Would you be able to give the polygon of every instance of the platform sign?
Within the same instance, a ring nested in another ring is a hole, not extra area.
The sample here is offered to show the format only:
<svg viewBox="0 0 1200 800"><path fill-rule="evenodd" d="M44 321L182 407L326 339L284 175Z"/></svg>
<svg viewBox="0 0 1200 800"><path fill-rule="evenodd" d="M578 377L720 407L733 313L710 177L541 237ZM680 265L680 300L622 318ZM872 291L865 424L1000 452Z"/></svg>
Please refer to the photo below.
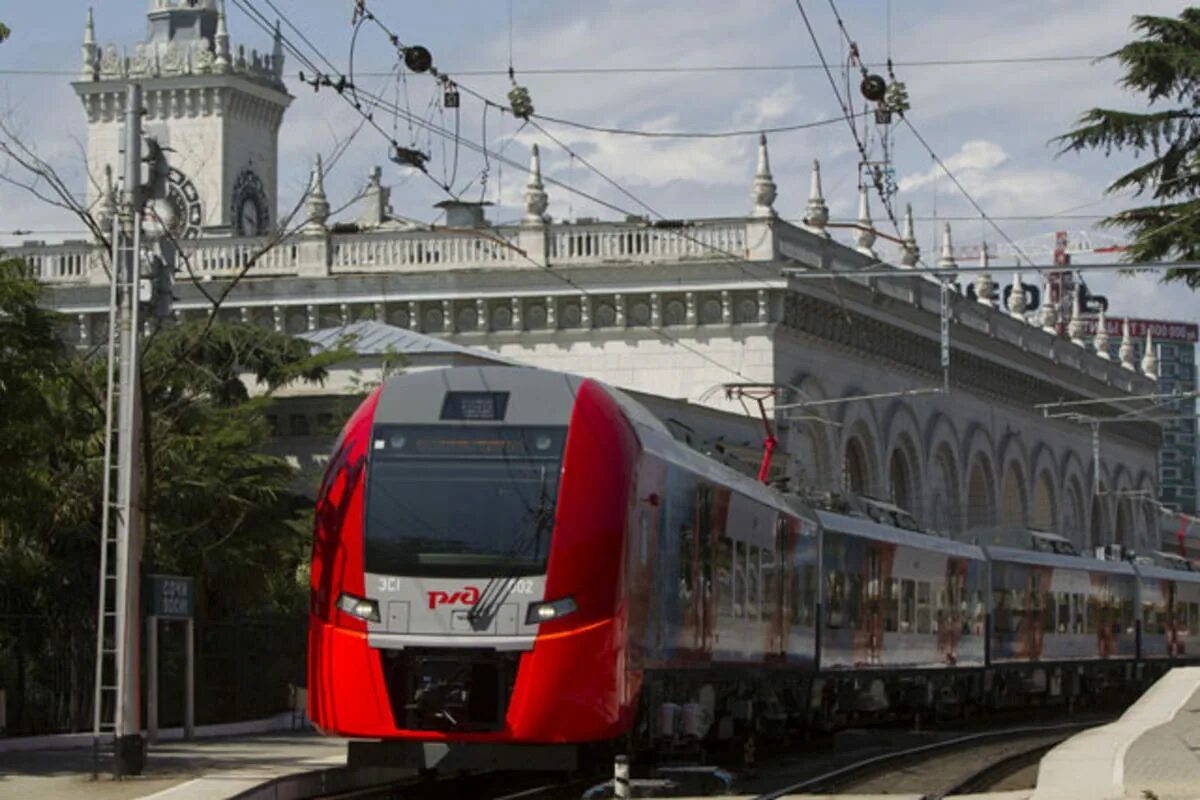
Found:
<svg viewBox="0 0 1200 800"><path fill-rule="evenodd" d="M147 594L146 615L168 619L191 619L194 614L194 581L190 576L148 575L146 580Z"/></svg>

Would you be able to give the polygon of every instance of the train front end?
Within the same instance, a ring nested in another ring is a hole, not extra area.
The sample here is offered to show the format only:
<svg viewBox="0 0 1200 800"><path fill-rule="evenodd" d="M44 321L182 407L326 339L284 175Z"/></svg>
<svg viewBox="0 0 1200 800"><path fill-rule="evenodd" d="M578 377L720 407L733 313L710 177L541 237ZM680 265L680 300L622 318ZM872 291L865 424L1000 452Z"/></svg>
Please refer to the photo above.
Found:
<svg viewBox="0 0 1200 800"><path fill-rule="evenodd" d="M624 675L624 609L620 579L625 521L638 442L605 387L570 376L525 368L481 367L425 371L392 379L361 405L339 438L319 496L315 529L309 644L309 715L323 732L343 736L416 742L558 744L609 739L630 725L635 694Z"/></svg>

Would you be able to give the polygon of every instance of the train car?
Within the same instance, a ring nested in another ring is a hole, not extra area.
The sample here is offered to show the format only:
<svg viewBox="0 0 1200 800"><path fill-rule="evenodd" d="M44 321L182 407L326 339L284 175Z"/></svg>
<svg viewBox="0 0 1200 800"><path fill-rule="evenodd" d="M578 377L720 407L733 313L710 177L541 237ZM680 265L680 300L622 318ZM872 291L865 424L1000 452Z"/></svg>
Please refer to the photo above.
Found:
<svg viewBox="0 0 1200 800"><path fill-rule="evenodd" d="M834 670L882 667L894 670L985 666L985 643L987 563L981 548L841 514L820 511L824 616L822 623L820 668Z"/></svg>
<svg viewBox="0 0 1200 800"><path fill-rule="evenodd" d="M992 630L989 656L992 664L1131 659L1136 655L1135 603L1138 583L1131 563L1080 557L1067 539L1047 532L1010 529L993 531L979 537L991 562L991 596Z"/></svg>
<svg viewBox="0 0 1200 800"><path fill-rule="evenodd" d="M673 708L684 709L691 736L728 728L753 699L744 696L758 671L812 664L815 598L815 519L769 488L677 443L662 424L628 397L597 382L534 369L486 366L423 372L391 379L362 404L340 435L320 492L315 525L309 645L309 714L326 733L382 740L449 745L552 745L605 741L632 731L645 686L643 709L669 709L637 729L650 738L676 735L661 722ZM429 765L431 748L391 750L388 759Z"/></svg>
<svg viewBox="0 0 1200 800"><path fill-rule="evenodd" d="M1194 571L1191 563L1182 557L1170 553L1154 552L1148 556L1136 558L1134 563L1139 585L1138 607L1141 633L1140 658L1153 662L1156 666L1181 660L1193 660L1200 657L1200 572Z"/></svg>

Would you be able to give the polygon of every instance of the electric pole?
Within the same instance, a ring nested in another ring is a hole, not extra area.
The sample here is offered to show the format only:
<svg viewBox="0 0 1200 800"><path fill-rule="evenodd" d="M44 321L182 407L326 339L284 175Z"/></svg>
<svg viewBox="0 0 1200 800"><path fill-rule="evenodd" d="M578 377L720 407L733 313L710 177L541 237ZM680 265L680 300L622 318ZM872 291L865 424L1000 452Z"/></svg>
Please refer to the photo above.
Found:
<svg viewBox="0 0 1200 800"><path fill-rule="evenodd" d="M117 435L117 483L116 510L117 560L116 610L117 614L117 691L114 732L115 756L114 771L118 776L140 774L144 765L144 745L141 733L141 619L140 610L142 539L142 504L139 355L140 351L140 261L143 191L141 162L142 116L141 86L130 84L127 96L124 164L124 180L120 210L121 228L120 258L113 264L113 280L118 282L118 331L119 341Z"/></svg>

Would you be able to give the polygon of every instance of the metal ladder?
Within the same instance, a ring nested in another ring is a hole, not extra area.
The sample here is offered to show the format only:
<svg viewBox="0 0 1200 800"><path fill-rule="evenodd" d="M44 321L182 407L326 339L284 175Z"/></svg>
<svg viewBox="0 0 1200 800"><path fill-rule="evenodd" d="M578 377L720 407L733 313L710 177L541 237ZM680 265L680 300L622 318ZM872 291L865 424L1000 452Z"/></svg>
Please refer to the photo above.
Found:
<svg viewBox="0 0 1200 800"><path fill-rule="evenodd" d="M125 569L119 543L120 520L132 512L131 498L122 497L119 478L118 441L130 431L123 431L119 414L122 396L119 374L122 363L119 335L122 324L139 325L136 299L132 320L123 320L120 308L124 292L138 292L137 276L128 274L129 253L133 249L136 263L137 237L122 236L120 215L114 215L112 234L114 244L109 299L105 408L105 435L102 484L103 498L100 541L93 712L93 778L98 777L102 755L111 748L120 729L123 699L121 695L124 623Z"/></svg>

